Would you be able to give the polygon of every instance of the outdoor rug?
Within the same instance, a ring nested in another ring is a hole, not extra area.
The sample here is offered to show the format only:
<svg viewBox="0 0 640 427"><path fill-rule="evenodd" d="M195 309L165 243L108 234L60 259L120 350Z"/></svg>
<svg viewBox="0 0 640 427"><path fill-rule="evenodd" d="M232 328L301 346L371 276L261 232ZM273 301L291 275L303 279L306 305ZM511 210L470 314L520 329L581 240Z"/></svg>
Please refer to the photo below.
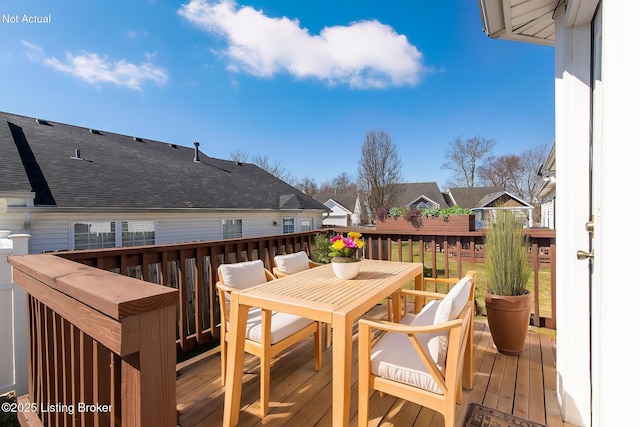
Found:
<svg viewBox="0 0 640 427"><path fill-rule="evenodd" d="M473 403L470 403L465 422L463 427L546 427L546 425L526 420L485 406Z"/></svg>

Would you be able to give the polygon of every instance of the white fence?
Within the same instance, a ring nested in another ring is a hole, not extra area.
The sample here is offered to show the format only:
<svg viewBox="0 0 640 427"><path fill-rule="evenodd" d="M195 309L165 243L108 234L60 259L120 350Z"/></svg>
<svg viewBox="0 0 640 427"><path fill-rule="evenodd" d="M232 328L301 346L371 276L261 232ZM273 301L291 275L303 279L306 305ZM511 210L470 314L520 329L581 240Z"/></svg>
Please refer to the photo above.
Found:
<svg viewBox="0 0 640 427"><path fill-rule="evenodd" d="M25 234L17 234L11 235L10 231L0 230L0 395L12 390L19 396L27 393L28 389L27 366L28 357L27 350L27 312L26 292L12 281L12 271L7 259L10 255L22 255L28 253L28 240L30 236Z"/></svg>

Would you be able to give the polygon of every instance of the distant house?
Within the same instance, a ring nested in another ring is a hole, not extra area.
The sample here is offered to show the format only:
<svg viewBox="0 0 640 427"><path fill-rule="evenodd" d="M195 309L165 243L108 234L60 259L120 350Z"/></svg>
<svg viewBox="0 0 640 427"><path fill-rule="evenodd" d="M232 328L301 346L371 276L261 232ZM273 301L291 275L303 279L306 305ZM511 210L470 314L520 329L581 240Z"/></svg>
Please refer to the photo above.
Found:
<svg viewBox="0 0 640 427"><path fill-rule="evenodd" d="M422 183L409 183L399 184L400 193L399 194L397 206L407 207L405 208L415 207L419 209L426 208L446 208L448 205L441 191L436 182L424 182Z"/></svg>
<svg viewBox="0 0 640 427"><path fill-rule="evenodd" d="M540 167L538 174L544 179L541 186L537 193L537 198L539 199L541 208L541 215L540 222L542 227L555 228L556 184L556 180L555 175L556 171L555 148L555 142L554 142L545 161Z"/></svg>
<svg viewBox="0 0 640 427"><path fill-rule="evenodd" d="M295 232L320 228L325 206L255 165L212 158L200 151L197 142L193 148L0 112L0 228L31 235L29 253L49 251L159 244L256 236Z"/></svg>
<svg viewBox="0 0 640 427"><path fill-rule="evenodd" d="M495 210L502 207L513 211L523 218L525 226L531 227L533 223L533 206L516 196L506 191L501 187L467 187L465 188L450 188L444 194L445 198L450 206L458 206L472 210L475 214L476 218L476 228L487 227L492 221Z"/></svg>
<svg viewBox="0 0 640 427"><path fill-rule="evenodd" d="M325 205L329 210L323 218L322 223L325 226L337 226L344 227L362 225L362 212L359 195L354 191L353 193L323 193L313 196L315 200Z"/></svg>

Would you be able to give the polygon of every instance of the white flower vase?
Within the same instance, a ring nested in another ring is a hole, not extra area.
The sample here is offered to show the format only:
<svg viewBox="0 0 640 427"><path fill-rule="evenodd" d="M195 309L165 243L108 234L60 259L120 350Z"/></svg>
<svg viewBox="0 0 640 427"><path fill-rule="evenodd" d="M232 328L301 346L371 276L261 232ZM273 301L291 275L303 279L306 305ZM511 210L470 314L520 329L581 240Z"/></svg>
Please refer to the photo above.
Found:
<svg viewBox="0 0 640 427"><path fill-rule="evenodd" d="M360 268L362 264L361 260L352 260L345 262L334 258L331 263L335 274L339 279L344 279L346 280L353 279L359 274Z"/></svg>

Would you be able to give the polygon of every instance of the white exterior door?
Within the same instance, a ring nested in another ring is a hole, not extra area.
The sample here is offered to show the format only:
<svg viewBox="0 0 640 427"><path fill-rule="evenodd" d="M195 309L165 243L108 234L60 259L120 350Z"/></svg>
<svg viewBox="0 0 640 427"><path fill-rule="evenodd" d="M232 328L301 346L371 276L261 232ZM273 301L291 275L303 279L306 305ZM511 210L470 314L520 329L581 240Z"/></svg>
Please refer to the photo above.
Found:
<svg viewBox="0 0 640 427"><path fill-rule="evenodd" d="M591 426L600 427L634 425L638 401L634 388L640 380L637 364L637 352L626 350L637 346L637 315L640 298L640 286L635 278L638 262L636 245L640 232L634 221L625 219L624 210L634 205L640 147L638 127L640 90L640 56L638 50L640 39L636 30L640 19L640 1L606 1L602 0L594 16L592 27L593 65L592 94L592 208L594 217L593 260L591 295L591 355L592 403Z"/></svg>
<svg viewBox="0 0 640 427"><path fill-rule="evenodd" d="M560 8L556 24L556 120L558 179L557 229L558 263L557 383L564 419L575 425L601 427L634 425L637 398L633 388L640 380L637 364L637 353L631 349L637 345L637 316L640 293L635 267L638 262L636 246L640 233L634 219L627 219L625 211L634 210L640 143L638 101L640 97L640 57L637 53L640 39L635 29L640 21L640 1L619 1L574 0L569 2L566 12ZM593 238L585 229L585 224L592 217L594 226ZM592 255L593 259L575 257L579 250Z"/></svg>

